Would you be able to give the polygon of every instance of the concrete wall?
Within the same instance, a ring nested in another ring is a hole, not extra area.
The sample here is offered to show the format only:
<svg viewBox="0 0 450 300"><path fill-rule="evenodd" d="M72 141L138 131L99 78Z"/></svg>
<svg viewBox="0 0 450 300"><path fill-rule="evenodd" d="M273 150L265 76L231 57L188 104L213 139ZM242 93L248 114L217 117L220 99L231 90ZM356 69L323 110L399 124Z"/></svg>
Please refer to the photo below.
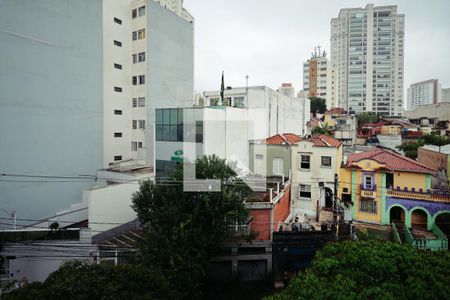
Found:
<svg viewBox="0 0 450 300"><path fill-rule="evenodd" d="M131 208L132 202L132 194L139 190L139 185L137 181L135 182L129 182L121 184L111 185L106 187L85 191L85 198L88 203L88 212L89 228L97 233L102 232L133 220L137 218L136 212Z"/></svg>
<svg viewBox="0 0 450 300"><path fill-rule="evenodd" d="M102 0L68 0L18 1L8 0L0 2L0 56L2 60L0 70L0 164L2 173L60 175L95 174L95 170L102 167L102 28ZM43 182L0 182L0 207L9 211L16 210L18 218L44 218L69 205L80 201L83 190L91 186L92 182L83 182L51 183L47 180L37 179ZM7 178L14 181L19 178Z"/></svg>
<svg viewBox="0 0 450 300"><path fill-rule="evenodd" d="M250 170L256 174L263 176L268 176L281 175L279 174L273 174L273 158L279 158L283 159L283 173L285 177L289 177L291 166L291 153L290 146L284 145L271 145L251 143L250 146ZM262 160L256 159L256 155L262 155Z"/></svg>
<svg viewBox="0 0 450 300"><path fill-rule="evenodd" d="M152 1L147 1L147 20L148 31L147 48L148 55L147 70L147 98L148 105L146 137L148 148L146 152L147 156L147 162L153 165L154 153L153 146L154 136L155 108L162 108L187 107L193 105L194 97L194 25L164 8L158 4Z"/></svg>

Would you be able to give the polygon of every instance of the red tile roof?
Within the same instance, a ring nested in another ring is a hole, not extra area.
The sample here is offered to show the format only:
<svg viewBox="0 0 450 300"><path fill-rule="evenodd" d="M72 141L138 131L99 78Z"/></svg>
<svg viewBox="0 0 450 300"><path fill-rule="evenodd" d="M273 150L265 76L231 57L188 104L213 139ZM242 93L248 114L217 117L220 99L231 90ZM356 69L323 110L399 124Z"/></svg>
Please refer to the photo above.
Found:
<svg viewBox="0 0 450 300"><path fill-rule="evenodd" d="M296 143L302 140L299 136L292 133L285 133L283 134L277 134L266 139L266 144L271 145L279 144L280 145L284 144L291 145Z"/></svg>
<svg viewBox="0 0 450 300"><path fill-rule="evenodd" d="M317 135L313 136L309 139L308 140L312 142L313 142L314 146L319 147L333 147L338 148L341 144L341 142L337 140L330 136L321 134L323 135Z"/></svg>
<svg viewBox="0 0 450 300"><path fill-rule="evenodd" d="M331 108L331 109L324 112L324 114L341 114L345 113L345 110L342 108Z"/></svg>
<svg viewBox="0 0 450 300"><path fill-rule="evenodd" d="M361 153L352 154L348 156L346 164L347 167L351 167L353 163L366 159L370 159L378 162L381 164L385 164L386 168L393 171L402 171L409 172L430 174L434 174L436 172L434 170L416 161L389 150L380 148L369 151Z"/></svg>

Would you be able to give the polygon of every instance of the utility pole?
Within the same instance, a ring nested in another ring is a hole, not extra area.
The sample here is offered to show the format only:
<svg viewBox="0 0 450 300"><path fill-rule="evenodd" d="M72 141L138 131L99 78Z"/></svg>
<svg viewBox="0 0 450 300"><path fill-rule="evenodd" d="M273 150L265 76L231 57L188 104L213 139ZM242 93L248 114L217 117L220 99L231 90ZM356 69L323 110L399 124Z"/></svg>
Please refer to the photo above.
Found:
<svg viewBox="0 0 450 300"><path fill-rule="evenodd" d="M338 201L337 195L338 189L338 175L339 174L335 173L334 182L333 208L333 221L335 225L336 231L336 239L338 238L339 224L338 225L339 220L338 216L339 214Z"/></svg>

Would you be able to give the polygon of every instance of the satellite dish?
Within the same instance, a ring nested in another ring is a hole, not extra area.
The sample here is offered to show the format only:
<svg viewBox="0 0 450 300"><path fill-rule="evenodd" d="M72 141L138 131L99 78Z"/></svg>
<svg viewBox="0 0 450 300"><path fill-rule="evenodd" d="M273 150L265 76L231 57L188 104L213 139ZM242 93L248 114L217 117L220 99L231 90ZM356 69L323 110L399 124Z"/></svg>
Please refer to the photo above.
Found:
<svg viewBox="0 0 450 300"><path fill-rule="evenodd" d="M49 228L53 231L55 231L59 229L59 223L55 222L51 223L53 224L50 224Z"/></svg>

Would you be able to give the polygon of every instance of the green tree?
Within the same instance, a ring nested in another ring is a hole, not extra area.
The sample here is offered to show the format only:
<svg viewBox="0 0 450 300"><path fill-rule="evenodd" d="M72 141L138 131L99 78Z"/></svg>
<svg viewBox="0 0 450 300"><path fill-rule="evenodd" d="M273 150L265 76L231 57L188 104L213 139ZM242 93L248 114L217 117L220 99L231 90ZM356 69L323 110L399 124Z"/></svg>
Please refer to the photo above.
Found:
<svg viewBox="0 0 450 300"><path fill-rule="evenodd" d="M313 136L314 135L318 134L333 135L330 133L332 133L328 125L328 123L325 123L322 127L318 126L313 128L311 132Z"/></svg>
<svg viewBox="0 0 450 300"><path fill-rule="evenodd" d="M395 243L377 240L367 241L350 241L330 243L322 250L317 253L310 268L298 275L291 281L286 289L280 293L266 298L267 299L448 299L450 295L450 256L449 252L422 252L408 245L402 245Z"/></svg>
<svg viewBox="0 0 450 300"><path fill-rule="evenodd" d="M396 147L399 149L403 151L404 151L405 155L406 156L412 159L416 159L418 156L418 149L424 145L433 145L438 146L440 147L445 145L450 144L450 139L446 137L436 135L432 134L429 134L422 136L418 141L414 142L410 142L404 143Z"/></svg>
<svg viewBox="0 0 450 300"><path fill-rule="evenodd" d="M200 297L207 268L211 257L220 249L221 245L228 235L225 219L244 220L248 217L248 211L244 208L243 200L250 195L250 188L239 179L231 167L227 165L226 161L215 156L204 156L196 161L196 178L201 179L220 179L222 186L220 192L183 192L182 164L170 181L163 183L144 182L140 187L139 191L133 195L133 208L137 213L138 217L145 227L146 232L145 239L141 247L142 263L158 270L172 283L178 298L196 298Z"/></svg>
<svg viewBox="0 0 450 300"><path fill-rule="evenodd" d="M121 265L115 266L111 265L107 266L76 261L72 261L65 264L47 278L42 284L37 282L29 283L24 282L22 288L16 289L8 293L4 294L4 299L28 299L32 300L43 299L57 300L62 299L97 299L101 300L112 299L172 299L176 297L170 285L161 273L136 265Z"/></svg>
<svg viewBox="0 0 450 300"><path fill-rule="evenodd" d="M357 122L358 126L360 126L367 123L374 123L379 121L380 119L380 118L376 113L372 112L365 112L357 114L356 119L357 117Z"/></svg>
<svg viewBox="0 0 450 300"><path fill-rule="evenodd" d="M310 112L314 114L314 116L318 113L323 114L326 110L326 100L322 98L318 97L310 97Z"/></svg>

